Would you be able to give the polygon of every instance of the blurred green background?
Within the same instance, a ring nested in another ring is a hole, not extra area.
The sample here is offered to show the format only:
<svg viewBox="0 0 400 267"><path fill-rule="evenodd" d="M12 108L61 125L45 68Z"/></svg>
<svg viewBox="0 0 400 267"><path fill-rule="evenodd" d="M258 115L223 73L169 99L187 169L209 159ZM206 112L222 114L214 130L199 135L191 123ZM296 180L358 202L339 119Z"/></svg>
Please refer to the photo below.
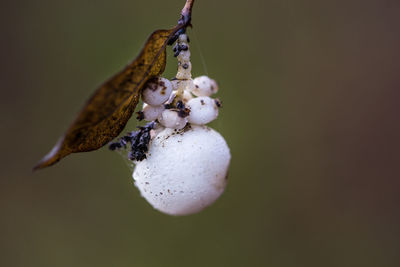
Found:
<svg viewBox="0 0 400 267"><path fill-rule="evenodd" d="M199 214L185 217L171 217L153 210L133 185L130 171L120 156L105 149L90 153L72 155L53 167L31 174L31 168L54 144L73 119L86 99L98 85L133 59L151 31L174 26L185 0L45 1L1 1L1 72L1 98L0 239L0 266L75 266L119 266L284 266L400 266L400 181L399 142L400 80L400 2L396 0L303 1L299 0L196 1L192 20L194 28L190 31L194 77L206 73L220 82L219 96L224 103L220 118L211 125L224 135L231 149L232 159L227 190L215 204ZM171 78L175 75L176 61L170 56L165 76ZM136 126L133 119L126 131Z"/></svg>

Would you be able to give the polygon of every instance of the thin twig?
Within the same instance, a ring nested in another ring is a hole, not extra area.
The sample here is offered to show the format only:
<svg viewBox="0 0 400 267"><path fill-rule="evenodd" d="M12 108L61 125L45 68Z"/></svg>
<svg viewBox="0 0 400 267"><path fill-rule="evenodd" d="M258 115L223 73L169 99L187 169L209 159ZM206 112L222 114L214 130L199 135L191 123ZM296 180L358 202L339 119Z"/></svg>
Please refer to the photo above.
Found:
<svg viewBox="0 0 400 267"><path fill-rule="evenodd" d="M186 26L184 27L191 26L191 15L192 9L194 2L194 0L187 0L185 5L181 12L181 17L178 22L178 24L182 24Z"/></svg>

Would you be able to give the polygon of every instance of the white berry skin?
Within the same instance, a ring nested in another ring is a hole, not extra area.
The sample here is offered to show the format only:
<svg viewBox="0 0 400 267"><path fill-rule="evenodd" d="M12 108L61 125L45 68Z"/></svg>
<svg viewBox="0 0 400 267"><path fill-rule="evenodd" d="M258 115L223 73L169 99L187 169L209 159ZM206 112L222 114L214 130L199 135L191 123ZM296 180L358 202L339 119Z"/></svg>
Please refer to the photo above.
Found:
<svg viewBox="0 0 400 267"><path fill-rule="evenodd" d="M137 162L133 175L136 185L145 199L156 209L162 212L172 215L187 215L199 212L206 207L212 204L223 192L226 186L228 169L231 157L229 149L224 139L219 133L212 129L205 126L192 126L192 128L182 130L177 132L171 129L165 129L157 135L150 144L149 151L147 158L141 162Z"/></svg>
<svg viewBox="0 0 400 267"><path fill-rule="evenodd" d="M188 121L191 123L199 125L203 125L208 123L212 121L218 117L218 108L215 102L215 100L209 97L205 96L201 97L194 98L189 101L188 100L187 106L190 110Z"/></svg>
<svg viewBox="0 0 400 267"><path fill-rule="evenodd" d="M163 105L159 106L153 106L146 104L143 105L143 109L142 111L144 116L144 120L148 121L152 121L157 119L165 109L165 108Z"/></svg>
<svg viewBox="0 0 400 267"><path fill-rule="evenodd" d="M167 79L161 77L155 82L149 82L144 90L143 89L142 96L143 102L153 106L158 106L166 102L169 98L172 92L172 86L171 82Z"/></svg>
<svg viewBox="0 0 400 267"><path fill-rule="evenodd" d="M158 119L161 125L162 125L167 128L176 129L181 129L185 127L188 121L187 117L183 118L179 116L177 111L167 109L163 111Z"/></svg>
<svg viewBox="0 0 400 267"><path fill-rule="evenodd" d="M193 94L197 96L210 96L218 91L218 86L215 80L212 79L207 76L199 76L193 80L195 87L193 90Z"/></svg>

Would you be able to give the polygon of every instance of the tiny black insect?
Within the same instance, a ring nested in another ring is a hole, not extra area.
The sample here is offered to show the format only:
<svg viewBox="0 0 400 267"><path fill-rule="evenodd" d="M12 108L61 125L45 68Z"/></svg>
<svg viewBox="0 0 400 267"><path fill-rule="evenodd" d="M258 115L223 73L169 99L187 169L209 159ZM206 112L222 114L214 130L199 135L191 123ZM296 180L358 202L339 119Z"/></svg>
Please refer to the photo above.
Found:
<svg viewBox="0 0 400 267"><path fill-rule="evenodd" d="M178 112L178 116L182 118L183 118L187 117L190 113L190 109L186 108L185 105L182 100L178 100L180 101L177 101L176 106L176 111Z"/></svg>
<svg viewBox="0 0 400 267"><path fill-rule="evenodd" d="M120 143L118 142L114 142L116 143L112 143L109 145L109 149L113 151L122 147Z"/></svg>
<svg viewBox="0 0 400 267"><path fill-rule="evenodd" d="M178 100L180 101L177 101L176 108L180 109L184 109L185 107L185 106L182 100Z"/></svg>
<svg viewBox="0 0 400 267"><path fill-rule="evenodd" d="M186 51L190 48L185 44L180 44L176 43L173 48L174 56L175 57L177 57L180 53L182 51Z"/></svg>
<svg viewBox="0 0 400 267"><path fill-rule="evenodd" d="M114 150L122 148L126 148L126 144L129 143L131 144L130 148L131 150L128 155L129 159L132 160L141 161L146 158L146 154L148 151L148 147L151 137L150 132L155 126L155 122L151 122L143 126L138 126L139 130L128 133L129 134L118 139L118 141L110 144L109 147L110 150Z"/></svg>
<svg viewBox="0 0 400 267"><path fill-rule="evenodd" d="M137 113L137 118L136 116L137 120L142 121L144 119L144 115L143 111L137 111L139 112L135 112Z"/></svg>
<svg viewBox="0 0 400 267"><path fill-rule="evenodd" d="M183 118L187 117L190 113L190 109L186 108L182 108L184 109L179 109L178 112L178 116L182 118Z"/></svg>
<svg viewBox="0 0 400 267"><path fill-rule="evenodd" d="M222 106L222 101L221 100L217 98L216 100L215 98L215 103L218 108L221 108Z"/></svg>
<svg viewBox="0 0 400 267"><path fill-rule="evenodd" d="M183 44L179 45L179 46L178 50L179 49L182 51L187 51L189 49L187 45Z"/></svg>
<svg viewBox="0 0 400 267"><path fill-rule="evenodd" d="M170 109L173 108L172 104L164 104L164 108L166 109Z"/></svg>

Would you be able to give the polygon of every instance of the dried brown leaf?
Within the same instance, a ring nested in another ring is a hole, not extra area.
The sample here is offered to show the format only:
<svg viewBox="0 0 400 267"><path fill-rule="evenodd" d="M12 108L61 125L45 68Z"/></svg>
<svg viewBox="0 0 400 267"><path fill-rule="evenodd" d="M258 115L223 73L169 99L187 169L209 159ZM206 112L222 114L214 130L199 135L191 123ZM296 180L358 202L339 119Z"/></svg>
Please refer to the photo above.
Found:
<svg viewBox="0 0 400 267"><path fill-rule="evenodd" d="M114 76L97 89L85 105L76 119L50 152L33 169L40 169L54 164L64 157L72 153L90 151L95 150L103 146L116 137L122 131L135 109L140 97L141 90L146 82L153 77L158 76L164 71L166 63L166 43L175 29L169 30L159 30L152 33L138 57L122 71Z"/></svg>
<svg viewBox="0 0 400 267"><path fill-rule="evenodd" d="M181 17L176 27L169 30L157 30L150 35L138 57L124 69L111 78L98 88L86 103L76 119L50 152L34 167L34 170L44 168L52 165L71 153L93 151L103 146L119 135L132 115L139 100L141 91L148 80L161 75L164 71L166 63L166 45L176 40L178 33L184 31L186 27L190 24L191 10L194 0L188 0L181 13Z"/></svg>

